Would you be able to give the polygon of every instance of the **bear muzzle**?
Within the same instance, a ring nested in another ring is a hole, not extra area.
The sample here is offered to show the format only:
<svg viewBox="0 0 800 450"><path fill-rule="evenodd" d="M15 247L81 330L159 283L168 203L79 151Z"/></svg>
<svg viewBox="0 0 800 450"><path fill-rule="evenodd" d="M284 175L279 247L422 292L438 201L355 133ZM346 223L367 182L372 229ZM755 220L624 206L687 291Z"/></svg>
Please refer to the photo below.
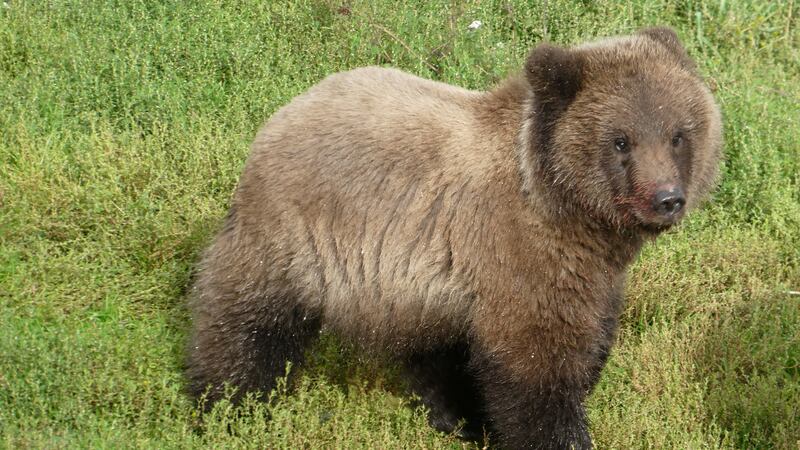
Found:
<svg viewBox="0 0 800 450"><path fill-rule="evenodd" d="M666 222L673 222L677 220L681 214L686 203L685 195L683 191L679 186L673 185L669 185L658 188L653 196L652 205L652 209L660 218Z"/></svg>

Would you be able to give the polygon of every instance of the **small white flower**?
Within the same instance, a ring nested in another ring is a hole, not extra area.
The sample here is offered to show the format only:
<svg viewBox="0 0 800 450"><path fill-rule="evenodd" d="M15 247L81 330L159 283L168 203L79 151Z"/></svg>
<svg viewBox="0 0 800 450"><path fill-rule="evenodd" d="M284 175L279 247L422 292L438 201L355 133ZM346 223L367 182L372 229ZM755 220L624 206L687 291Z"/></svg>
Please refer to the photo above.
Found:
<svg viewBox="0 0 800 450"><path fill-rule="evenodd" d="M479 20L474 20L468 27L468 29L472 30L476 30L482 26L482 22Z"/></svg>

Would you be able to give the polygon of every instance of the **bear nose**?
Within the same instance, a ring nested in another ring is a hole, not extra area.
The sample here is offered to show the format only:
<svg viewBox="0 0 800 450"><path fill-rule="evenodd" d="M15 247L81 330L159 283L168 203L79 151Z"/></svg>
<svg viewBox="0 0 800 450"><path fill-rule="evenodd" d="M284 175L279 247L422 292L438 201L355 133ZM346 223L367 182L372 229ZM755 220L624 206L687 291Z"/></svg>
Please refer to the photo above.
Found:
<svg viewBox="0 0 800 450"><path fill-rule="evenodd" d="M653 204L653 208L659 215L670 219L677 215L682 209L686 202L683 191L680 187L671 186L670 188L657 191L654 197Z"/></svg>

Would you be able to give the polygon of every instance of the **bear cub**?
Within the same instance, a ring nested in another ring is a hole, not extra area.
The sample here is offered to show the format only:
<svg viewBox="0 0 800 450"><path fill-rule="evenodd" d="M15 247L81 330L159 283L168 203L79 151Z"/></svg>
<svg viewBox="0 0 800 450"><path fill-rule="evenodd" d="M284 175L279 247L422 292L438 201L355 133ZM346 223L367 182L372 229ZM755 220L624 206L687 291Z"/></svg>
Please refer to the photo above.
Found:
<svg viewBox="0 0 800 450"><path fill-rule="evenodd" d="M257 134L223 226L202 258L190 301L193 323L187 374L192 393L212 403L224 394L226 384L235 387L234 401L250 391L270 392L289 361L298 365L305 349L324 328L367 349L388 354L405 367L410 386L430 410L430 424L449 433L465 420L461 436L474 439L487 431L493 444L505 448L588 448L592 446L583 402L597 381L616 335L627 269L645 241L675 224L713 189L722 145L719 109L673 30L658 27L571 48L542 44L530 52L522 75L511 77L489 92L472 91L373 66L330 76L277 112Z"/></svg>

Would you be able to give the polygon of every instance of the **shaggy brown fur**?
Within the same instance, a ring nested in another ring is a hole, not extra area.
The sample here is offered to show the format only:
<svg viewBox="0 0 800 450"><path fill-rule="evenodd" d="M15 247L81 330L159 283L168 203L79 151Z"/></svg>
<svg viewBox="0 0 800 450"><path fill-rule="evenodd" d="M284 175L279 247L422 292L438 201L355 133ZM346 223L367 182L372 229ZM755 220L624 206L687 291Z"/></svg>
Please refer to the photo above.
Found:
<svg viewBox="0 0 800 450"><path fill-rule="evenodd" d="M491 92L474 92L382 68L368 68L332 75L276 113L256 138L225 224L203 259L191 302L194 319L188 373L194 394L219 399L227 382L239 388L238 393L272 389L287 360L299 362L304 348L323 326L368 347L388 352L407 365L412 386L430 408L432 424L449 431L461 417L467 419L466 435L487 427L496 443L507 448L591 448L582 402L597 380L615 336L626 271L644 240L674 223L708 194L716 175L721 145L720 112L672 30L654 27L633 35L566 49L543 44L531 51L523 77L513 77Z"/></svg>

